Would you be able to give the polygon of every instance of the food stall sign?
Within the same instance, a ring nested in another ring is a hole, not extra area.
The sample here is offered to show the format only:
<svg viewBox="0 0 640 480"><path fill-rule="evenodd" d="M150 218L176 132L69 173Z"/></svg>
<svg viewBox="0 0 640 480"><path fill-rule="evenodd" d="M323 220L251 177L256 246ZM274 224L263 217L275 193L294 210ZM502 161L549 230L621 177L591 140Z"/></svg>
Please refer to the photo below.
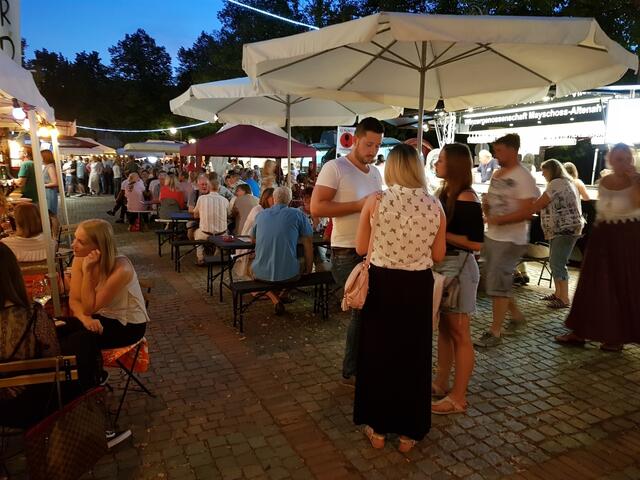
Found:
<svg viewBox="0 0 640 480"><path fill-rule="evenodd" d="M0 50L7 55L13 60L20 65L22 64L22 59L20 23L20 0L0 0Z"/></svg>

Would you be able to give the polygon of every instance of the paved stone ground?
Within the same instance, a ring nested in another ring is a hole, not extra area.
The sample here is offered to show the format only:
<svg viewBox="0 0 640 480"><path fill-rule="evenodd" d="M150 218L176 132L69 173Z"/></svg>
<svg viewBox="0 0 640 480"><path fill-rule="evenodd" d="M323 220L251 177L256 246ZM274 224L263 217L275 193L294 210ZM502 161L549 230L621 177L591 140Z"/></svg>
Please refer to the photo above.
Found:
<svg viewBox="0 0 640 480"><path fill-rule="evenodd" d="M384 450L375 451L351 420L353 390L339 384L340 370L347 318L334 304L328 322L312 315L311 301L303 298L287 306L288 314L275 318L268 302L261 302L246 314L245 336L240 336L232 326L231 297L227 294L223 303L205 294L205 271L186 259L181 274L174 273L168 256L157 257L154 233L128 233L123 226L116 226L120 251L134 260L139 276L155 278L148 333L152 368L143 376L157 398L135 393L127 399L121 423L133 429L133 437L105 456L86 479L224 479L249 478L291 479L388 478L519 478L538 479L561 478L640 478L640 348L628 345L622 353L602 353L594 343L582 348L565 348L552 343L552 336L563 331L563 313L547 309L538 299L549 290L535 286L518 288L518 298L530 323L521 335L513 336L496 348L477 352L477 364L469 389L469 409L466 415L433 418L433 427L427 438L406 456L397 452L395 439L390 439ZM111 205L108 198L70 199L72 221L99 216ZM490 323L489 299L480 296L478 312L472 322L475 337ZM24 460L13 462L14 471L24 470Z"/></svg>

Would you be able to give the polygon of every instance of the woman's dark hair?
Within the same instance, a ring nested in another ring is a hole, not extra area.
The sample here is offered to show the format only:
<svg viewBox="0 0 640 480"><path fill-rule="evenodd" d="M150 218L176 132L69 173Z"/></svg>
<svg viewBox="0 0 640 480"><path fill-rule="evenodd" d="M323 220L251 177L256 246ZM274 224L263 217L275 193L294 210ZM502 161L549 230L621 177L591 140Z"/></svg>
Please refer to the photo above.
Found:
<svg viewBox="0 0 640 480"><path fill-rule="evenodd" d="M262 193L259 200L259 204L265 209L269 208L269 204L268 201L273 195L275 189L273 188L266 188Z"/></svg>
<svg viewBox="0 0 640 480"><path fill-rule="evenodd" d="M441 188L438 193L439 198L444 207L448 223L452 221L455 211L455 203L461 192L471 189L472 185L472 174L473 162L470 150L467 145L459 143L451 143L444 146L440 153L441 157L445 153L446 163L446 176Z"/></svg>
<svg viewBox="0 0 640 480"><path fill-rule="evenodd" d="M3 243L0 243L0 264L4 266L0 270L0 308L4 307L7 302L11 302L15 305L26 308L30 308L30 303L25 286L20 268L17 260L10 248Z"/></svg>

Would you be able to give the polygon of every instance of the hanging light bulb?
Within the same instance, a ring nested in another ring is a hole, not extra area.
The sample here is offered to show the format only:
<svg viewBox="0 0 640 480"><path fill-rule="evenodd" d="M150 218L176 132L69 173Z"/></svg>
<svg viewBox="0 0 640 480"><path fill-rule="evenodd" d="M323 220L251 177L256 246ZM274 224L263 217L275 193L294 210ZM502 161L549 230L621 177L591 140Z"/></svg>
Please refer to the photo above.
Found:
<svg viewBox="0 0 640 480"><path fill-rule="evenodd" d="M26 114L22 107L20 106L19 102L16 98L12 98L12 107L13 105L12 114L13 118L19 121L23 120L26 118Z"/></svg>
<svg viewBox="0 0 640 480"><path fill-rule="evenodd" d="M169 132L171 135L175 135L177 133L177 129L175 127L171 127L170 129L169 127Z"/></svg>

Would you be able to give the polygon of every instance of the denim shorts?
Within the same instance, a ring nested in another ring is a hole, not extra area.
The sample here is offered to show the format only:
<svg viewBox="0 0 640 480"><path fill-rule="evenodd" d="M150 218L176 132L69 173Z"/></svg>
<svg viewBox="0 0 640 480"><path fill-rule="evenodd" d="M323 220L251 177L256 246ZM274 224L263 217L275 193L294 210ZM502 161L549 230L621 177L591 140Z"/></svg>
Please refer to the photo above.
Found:
<svg viewBox="0 0 640 480"><path fill-rule="evenodd" d="M528 245L520 245L510 242L496 241L485 236L482 251L482 255L484 259L485 290L487 294L492 297L512 297L513 277L514 270L527 250Z"/></svg>
<svg viewBox="0 0 640 480"><path fill-rule="evenodd" d="M471 314L475 313L476 307L476 300L477 290L480 278L480 273L477 263L473 254L461 251L456 255L448 255L440 262L433 267L433 270L447 277L452 278L459 274L459 288L458 307L455 309L442 309L442 313L462 313Z"/></svg>

